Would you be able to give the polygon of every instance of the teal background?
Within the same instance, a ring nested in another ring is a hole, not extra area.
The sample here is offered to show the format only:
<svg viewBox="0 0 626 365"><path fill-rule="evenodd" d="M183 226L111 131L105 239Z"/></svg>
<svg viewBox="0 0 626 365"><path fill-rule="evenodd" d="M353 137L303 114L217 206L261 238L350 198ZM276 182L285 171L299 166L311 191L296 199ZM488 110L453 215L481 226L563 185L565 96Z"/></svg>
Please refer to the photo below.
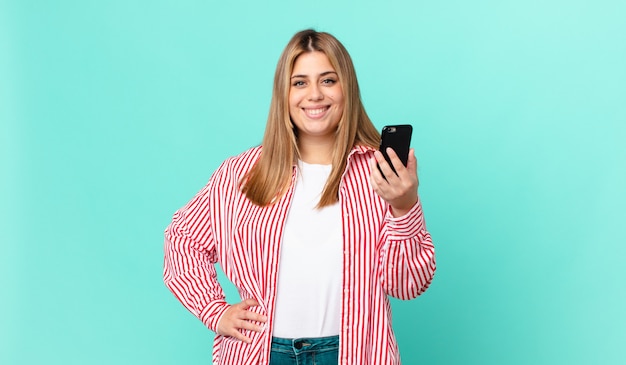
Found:
<svg viewBox="0 0 626 365"><path fill-rule="evenodd" d="M260 2L252 1L36 1L0 0L0 151L1 155L0 364L210 364L212 334L180 305L162 284L162 233L172 214L199 190L222 160L260 142L270 101L272 77L278 56L292 34L308 26L333 33L345 44L354 59L366 108L378 127L392 123L412 122L419 165L420 189L428 225L437 248L438 270L432 286L419 300L393 303L395 327L405 364L623 364L626 339L626 235L624 228L626 193L626 4L622 1L373 1ZM226 286L230 302L238 300L234 290Z"/></svg>

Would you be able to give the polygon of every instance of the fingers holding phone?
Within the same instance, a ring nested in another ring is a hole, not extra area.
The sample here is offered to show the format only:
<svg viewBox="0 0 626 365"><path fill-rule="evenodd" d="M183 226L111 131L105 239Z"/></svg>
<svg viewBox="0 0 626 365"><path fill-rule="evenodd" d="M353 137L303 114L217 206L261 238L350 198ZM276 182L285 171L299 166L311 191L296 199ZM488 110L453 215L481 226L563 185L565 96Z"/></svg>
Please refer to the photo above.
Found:
<svg viewBox="0 0 626 365"><path fill-rule="evenodd" d="M371 163L371 182L375 192L390 204L393 216L401 216L407 213L417 201L418 180L417 175L417 162L414 154L414 150L409 148L412 130L411 125L398 125L394 126L385 126L382 131L382 137L380 151L376 151Z"/></svg>
<svg viewBox="0 0 626 365"><path fill-rule="evenodd" d="M400 158L393 148L387 147L384 154L382 151L375 151L375 160L382 178L387 181L401 178L408 173L411 173L412 170L416 170L416 160L414 154L413 149L409 149L406 158L406 165Z"/></svg>

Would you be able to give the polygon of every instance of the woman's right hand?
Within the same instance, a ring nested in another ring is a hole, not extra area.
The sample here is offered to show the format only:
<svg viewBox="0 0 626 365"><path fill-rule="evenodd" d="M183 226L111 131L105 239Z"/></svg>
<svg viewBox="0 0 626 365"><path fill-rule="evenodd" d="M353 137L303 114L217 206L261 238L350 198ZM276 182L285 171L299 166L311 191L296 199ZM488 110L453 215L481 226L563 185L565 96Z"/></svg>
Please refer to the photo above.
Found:
<svg viewBox="0 0 626 365"><path fill-rule="evenodd" d="M243 329L259 332L263 331L263 326L253 323L254 322L266 323L267 317L249 310L247 310L251 307L260 305L255 299L247 299L239 303L232 305L224 313L218 324L218 335L227 336L236 338L247 343L251 343L251 339L243 334L240 330Z"/></svg>

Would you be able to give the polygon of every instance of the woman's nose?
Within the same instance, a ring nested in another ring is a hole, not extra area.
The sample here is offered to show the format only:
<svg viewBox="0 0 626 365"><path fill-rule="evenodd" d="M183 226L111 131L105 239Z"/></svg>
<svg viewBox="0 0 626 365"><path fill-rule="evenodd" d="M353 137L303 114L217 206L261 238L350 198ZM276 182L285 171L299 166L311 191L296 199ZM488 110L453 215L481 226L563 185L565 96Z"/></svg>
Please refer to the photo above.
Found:
<svg viewBox="0 0 626 365"><path fill-rule="evenodd" d="M317 85L311 85L309 92L309 100L319 100L323 99L324 96L319 86Z"/></svg>

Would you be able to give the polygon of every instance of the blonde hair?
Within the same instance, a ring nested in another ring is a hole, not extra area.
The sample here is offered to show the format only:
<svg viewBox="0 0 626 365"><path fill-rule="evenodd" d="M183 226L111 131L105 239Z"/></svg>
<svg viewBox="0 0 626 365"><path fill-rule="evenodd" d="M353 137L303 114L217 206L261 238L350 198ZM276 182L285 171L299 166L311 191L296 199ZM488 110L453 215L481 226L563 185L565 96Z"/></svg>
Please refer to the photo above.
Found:
<svg viewBox="0 0 626 365"><path fill-rule="evenodd" d="M338 194L341 178L346 167L348 155L354 146L361 145L377 148L380 139L380 135L366 113L362 103L355 70L351 59L345 47L334 37L330 34L309 29L296 33L288 43L279 59L275 72L272 97L269 114L263 139L261 155L258 161L244 178L241 183L242 192L254 203L260 206L266 206L272 204L287 191L291 183L293 166L299 157L297 133L289 115L289 101L290 80L295 61L301 54L309 52L324 52L337 73L344 95L344 110L337 129L335 144L332 155L332 169L318 204L318 208L331 205L338 201Z"/></svg>

